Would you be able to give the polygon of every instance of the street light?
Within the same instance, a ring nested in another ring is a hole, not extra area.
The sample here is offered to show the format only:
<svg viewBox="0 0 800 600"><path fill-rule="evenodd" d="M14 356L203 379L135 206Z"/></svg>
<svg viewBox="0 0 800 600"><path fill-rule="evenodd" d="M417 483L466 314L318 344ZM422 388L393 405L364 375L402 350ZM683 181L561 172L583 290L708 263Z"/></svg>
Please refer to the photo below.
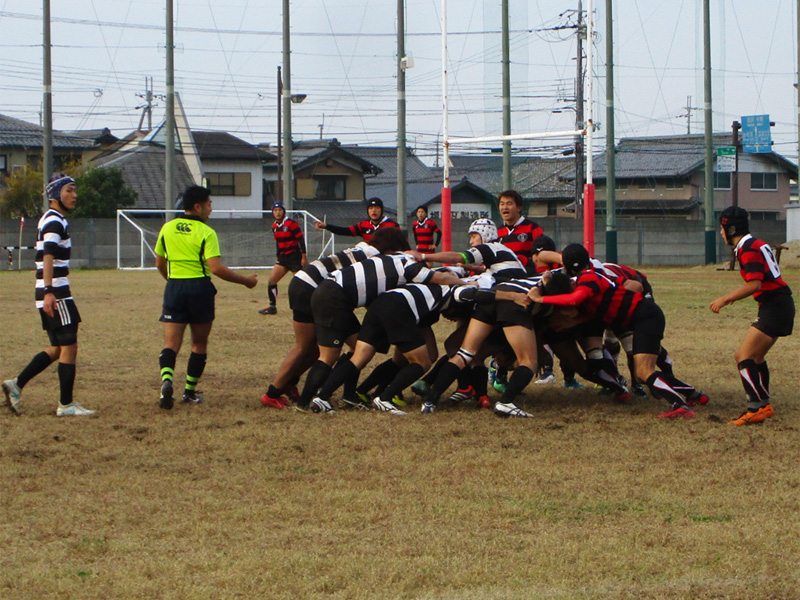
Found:
<svg viewBox="0 0 800 600"><path fill-rule="evenodd" d="M276 200L283 201L282 175L282 109L281 111L283 87L281 71L281 66L277 66L277 99L278 97L277 107L277 181L274 195ZM306 98L307 94L291 94L289 98L292 103L297 104L302 103Z"/></svg>

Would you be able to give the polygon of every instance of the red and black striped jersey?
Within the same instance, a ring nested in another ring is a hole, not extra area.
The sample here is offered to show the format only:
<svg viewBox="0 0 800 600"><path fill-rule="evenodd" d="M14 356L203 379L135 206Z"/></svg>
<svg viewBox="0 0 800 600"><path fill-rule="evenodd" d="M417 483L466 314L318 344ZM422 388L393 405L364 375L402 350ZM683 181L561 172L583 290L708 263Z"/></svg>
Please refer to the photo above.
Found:
<svg viewBox="0 0 800 600"><path fill-rule="evenodd" d="M436 222L429 218L427 218L422 221L415 221L412 227L414 237L417 251L422 252L429 252L434 251L440 240L442 233Z"/></svg>
<svg viewBox="0 0 800 600"><path fill-rule="evenodd" d="M285 218L281 221L275 221L272 225L272 231L276 242L278 255L283 256L287 256L298 252L302 253L306 253L303 233L297 222L289 218Z"/></svg>
<svg viewBox="0 0 800 600"><path fill-rule="evenodd" d="M336 235L342 235L356 237L361 236L363 241L367 242L371 241L372 235L379 229L386 227L400 228L398 223L389 219L386 215L377 224L373 223L370 219L366 219L351 226L344 227L331 224L327 224L327 230Z"/></svg>
<svg viewBox="0 0 800 600"><path fill-rule="evenodd" d="M523 266L527 267L531 260L533 252L533 240L544 233L542 228L536 223L525 217L522 217L512 226L505 225L498 229L498 241L513 251L517 256Z"/></svg>
<svg viewBox="0 0 800 600"><path fill-rule="evenodd" d="M740 240L735 249L740 266L740 273L745 282L761 280L761 289L753 295L755 300L759 301L770 295L791 293L790 289L782 277L778 263L769 245L763 241L755 238L748 233Z"/></svg>
<svg viewBox="0 0 800 600"><path fill-rule="evenodd" d="M592 259L592 265L598 272L607 276L618 286L623 285L626 280L632 280L641 284L643 288L643 294L646 296L652 296L652 288L645 274L629 266L613 263L602 263L596 259Z"/></svg>
<svg viewBox="0 0 800 600"><path fill-rule="evenodd" d="M607 277L590 268L578 274L576 290L569 294L547 296L543 297L543 303L565 306L577 306L581 312L585 321L598 319L613 329L618 331L627 328L631 323L635 310L644 299L642 294L628 290L621 286L617 286Z"/></svg>

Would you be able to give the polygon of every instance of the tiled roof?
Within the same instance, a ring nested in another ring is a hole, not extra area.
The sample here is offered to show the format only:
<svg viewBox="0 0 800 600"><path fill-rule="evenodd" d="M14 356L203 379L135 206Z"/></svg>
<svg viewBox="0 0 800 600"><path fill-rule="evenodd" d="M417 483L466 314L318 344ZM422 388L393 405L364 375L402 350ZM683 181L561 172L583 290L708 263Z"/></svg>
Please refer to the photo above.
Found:
<svg viewBox="0 0 800 600"><path fill-rule="evenodd" d="M121 170L126 184L138 193L136 204L131 208L144 209L165 209L165 150L162 145L142 144L135 150L127 152L121 152L96 161L97 165L103 167L116 167ZM175 198L181 192L194 183L182 154L176 153L175 158Z"/></svg>
<svg viewBox="0 0 800 600"><path fill-rule="evenodd" d="M619 178L683 178L702 168L705 160L704 135L683 135L681 136L664 136L621 139L616 148L615 157L615 175ZM606 179L606 155L602 153L595 156L593 166L593 176L597 179ZM712 138L715 157L717 148L724 146L732 146L731 133L715 133ZM780 163L787 170L796 172L797 167L776 152L765 155ZM574 169L565 175L574 179Z"/></svg>
<svg viewBox="0 0 800 600"><path fill-rule="evenodd" d="M217 159L222 160L253 160L270 161L275 160L276 156L229 133L221 131L193 131L192 136L201 160Z"/></svg>
<svg viewBox="0 0 800 600"><path fill-rule="evenodd" d="M41 148L43 144L43 127L5 115L0 115L0 147L14 147ZM95 146L94 141L57 131L53 131L53 147L57 149L71 149L78 150L89 149Z"/></svg>

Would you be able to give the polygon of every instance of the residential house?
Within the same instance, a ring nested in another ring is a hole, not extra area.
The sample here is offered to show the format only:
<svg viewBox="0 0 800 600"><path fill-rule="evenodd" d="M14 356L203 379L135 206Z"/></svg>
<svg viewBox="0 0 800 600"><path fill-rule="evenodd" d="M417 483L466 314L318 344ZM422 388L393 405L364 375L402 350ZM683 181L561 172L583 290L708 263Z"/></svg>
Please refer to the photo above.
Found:
<svg viewBox="0 0 800 600"><path fill-rule="evenodd" d="M4 115L0 115L0 184L5 176L17 169L21 169L27 166L39 168L42 162L44 133L42 127L25 121ZM53 131L53 165L56 170L60 169L62 165L68 162L82 160L85 153L93 150L96 146L95 141L80 136L58 131Z"/></svg>
<svg viewBox="0 0 800 600"><path fill-rule="evenodd" d="M703 135L682 135L621 139L615 150L616 204L618 217L674 218L696 220L704 220L704 176L705 160L704 139ZM786 216L785 206L790 202L790 180L797 178L797 166L777 153L747 154L740 151L738 161L738 177L726 172L714 171L714 208L717 213L733 203L734 194L738 188L738 204L750 212L752 220L783 220ZM606 158L603 153L595 158L593 175L596 186L596 212L605 213L606 185ZM732 145L730 134L714 134L713 139L715 157L717 148ZM574 205L568 209L574 211Z"/></svg>
<svg viewBox="0 0 800 600"><path fill-rule="evenodd" d="M294 209L305 210L318 218L324 218L336 224L348 224L366 218L367 181L380 173L381 169L375 164L341 145L336 138L329 140L316 140L297 142L293 145L292 156L295 188ZM396 211L387 206L386 213L393 216Z"/></svg>
<svg viewBox="0 0 800 600"><path fill-rule="evenodd" d="M193 131L192 135L197 154L202 165L204 179L212 194L214 201L214 213L216 217L233 216L247 216L247 213L232 214L230 210L268 210L263 180L264 164L276 161L276 156L229 133L217 131Z"/></svg>

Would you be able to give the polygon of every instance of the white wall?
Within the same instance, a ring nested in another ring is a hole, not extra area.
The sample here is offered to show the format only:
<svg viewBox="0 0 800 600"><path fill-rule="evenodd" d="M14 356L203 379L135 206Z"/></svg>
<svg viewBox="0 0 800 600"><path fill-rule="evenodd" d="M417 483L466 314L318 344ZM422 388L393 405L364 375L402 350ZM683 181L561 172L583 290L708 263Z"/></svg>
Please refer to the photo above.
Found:
<svg viewBox="0 0 800 600"><path fill-rule="evenodd" d="M793 203L786 206L786 241L789 242L797 240L800 240L800 204L796 203Z"/></svg>
<svg viewBox="0 0 800 600"><path fill-rule="evenodd" d="M262 179L263 173L262 164L258 161L237 161L203 160L203 166L204 174L211 173L251 173L251 194L247 196L213 196L213 212L210 218L247 218L247 214L232 215L229 211L234 210L262 210L262 203L263 183Z"/></svg>

